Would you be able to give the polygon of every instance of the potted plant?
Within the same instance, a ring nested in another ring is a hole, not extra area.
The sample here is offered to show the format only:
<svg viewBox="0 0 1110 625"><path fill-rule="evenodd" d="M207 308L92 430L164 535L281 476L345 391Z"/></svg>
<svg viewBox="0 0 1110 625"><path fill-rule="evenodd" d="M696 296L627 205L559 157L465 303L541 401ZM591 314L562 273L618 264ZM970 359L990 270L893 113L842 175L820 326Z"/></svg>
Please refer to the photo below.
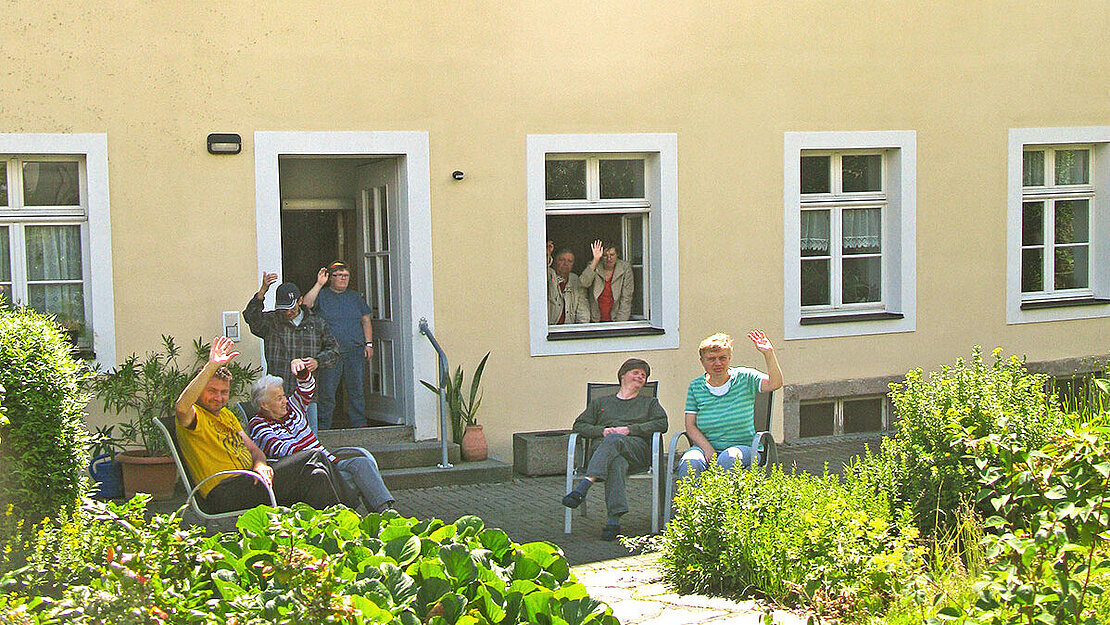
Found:
<svg viewBox="0 0 1110 625"><path fill-rule="evenodd" d="M456 369L453 377L441 379L442 389L421 379L422 384L437 395L441 395L445 401L451 423L454 442L460 445L462 458L466 461L476 461L485 460L488 456L488 446L481 426L477 422L476 417L481 403L480 384L482 374L490 353L487 353L475 370L469 389L469 394L464 394L464 374L461 366Z"/></svg>
<svg viewBox="0 0 1110 625"><path fill-rule="evenodd" d="M122 468L116 457L123 449L121 442L115 435L115 425L107 425L95 429L90 441L90 458L89 471L90 475L97 484L97 491L95 496L100 499L117 499L123 495Z"/></svg>
<svg viewBox="0 0 1110 625"><path fill-rule="evenodd" d="M92 390L104 405L104 409L127 418L119 424L120 435L119 440L126 449L115 456L123 468L124 495L129 498L137 492L150 492L155 499L171 498L178 478L165 440L154 424L154 419L173 416L174 403L195 372L206 360L210 345L199 338L194 341L195 353L189 368L181 368L178 359L182 351L172 336L162 335L162 351L147 353L143 359L134 353L112 370L103 373L98 371L92 382ZM233 396L240 393L247 382L261 372L259 367L234 363L228 367L232 374L231 391Z"/></svg>

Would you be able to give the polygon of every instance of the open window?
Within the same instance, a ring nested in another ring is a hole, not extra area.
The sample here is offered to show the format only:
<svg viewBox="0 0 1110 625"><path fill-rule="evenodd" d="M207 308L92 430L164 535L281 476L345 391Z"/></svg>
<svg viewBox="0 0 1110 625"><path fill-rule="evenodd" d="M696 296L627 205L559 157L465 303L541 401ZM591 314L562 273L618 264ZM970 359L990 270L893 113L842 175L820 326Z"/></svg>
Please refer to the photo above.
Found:
<svg viewBox="0 0 1110 625"><path fill-rule="evenodd" d="M676 141L674 135L546 135L529 137L528 166L529 183L530 307L533 355L660 348L677 344ZM617 253L615 261L605 257L593 265L592 243L600 240ZM554 244L554 258L564 262L556 273L556 262L548 263L545 247L548 240ZM584 308L590 312L586 317L565 312ZM548 292L552 280L558 285L552 293ZM563 275L569 265L571 276ZM549 297L553 312L549 315Z"/></svg>

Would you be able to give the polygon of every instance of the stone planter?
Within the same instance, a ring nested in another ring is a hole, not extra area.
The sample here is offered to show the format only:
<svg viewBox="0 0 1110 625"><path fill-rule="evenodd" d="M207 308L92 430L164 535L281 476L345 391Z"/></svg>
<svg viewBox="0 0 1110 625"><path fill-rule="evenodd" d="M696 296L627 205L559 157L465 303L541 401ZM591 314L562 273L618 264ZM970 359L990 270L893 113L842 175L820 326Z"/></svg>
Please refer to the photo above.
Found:
<svg viewBox="0 0 1110 625"><path fill-rule="evenodd" d="M566 456L568 441L571 430L551 430L549 431L521 432L513 434L513 448L514 470L518 473L529 476L557 475L566 474Z"/></svg>
<svg viewBox="0 0 1110 625"><path fill-rule="evenodd" d="M124 497L129 499L139 492L150 493L155 500L167 500L173 497L178 476L172 456L151 456L145 451L127 451L117 454L116 459L122 466Z"/></svg>

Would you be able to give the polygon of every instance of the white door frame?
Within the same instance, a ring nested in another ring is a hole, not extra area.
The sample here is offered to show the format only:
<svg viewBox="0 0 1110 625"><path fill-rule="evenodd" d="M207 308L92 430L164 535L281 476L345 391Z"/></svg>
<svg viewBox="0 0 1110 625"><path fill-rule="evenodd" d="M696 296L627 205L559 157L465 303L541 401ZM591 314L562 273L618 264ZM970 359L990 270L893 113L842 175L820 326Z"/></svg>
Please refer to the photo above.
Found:
<svg viewBox="0 0 1110 625"><path fill-rule="evenodd" d="M425 131L371 132L350 131L342 132L291 132L257 131L254 135L256 198L256 229L258 249L258 282L265 271L281 270L281 232L279 170L279 156L344 155L397 156L399 184L397 206L402 251L407 255L407 266L401 266L401 293L407 293L398 321L402 331L400 351L407 365L405 379L400 381L405 397L405 422L414 426L416 440L434 439L438 434L435 395L423 388L419 380L436 380L436 360L434 350L419 333L419 320L425 317L434 329L432 277L429 137ZM266 308L273 307L273 290L267 295Z"/></svg>

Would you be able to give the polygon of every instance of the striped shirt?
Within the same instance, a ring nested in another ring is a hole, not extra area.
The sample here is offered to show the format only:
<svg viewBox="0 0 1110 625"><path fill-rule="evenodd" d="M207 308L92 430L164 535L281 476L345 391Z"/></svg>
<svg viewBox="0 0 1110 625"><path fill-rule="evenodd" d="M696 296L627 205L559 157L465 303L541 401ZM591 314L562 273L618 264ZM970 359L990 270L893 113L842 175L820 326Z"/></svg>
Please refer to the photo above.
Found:
<svg viewBox="0 0 1110 625"><path fill-rule="evenodd" d="M727 392L719 396L713 394L710 390L704 375L693 380L689 385L685 408L686 414L696 414L696 425L717 452L737 445L750 446L755 435L754 416L754 401L763 380L768 379L767 375L753 369L742 367L730 367L729 372L729 387Z"/></svg>
<svg viewBox="0 0 1110 625"><path fill-rule="evenodd" d="M305 416L306 407L315 399L315 380L309 372L305 378L297 378L297 387L295 393L288 401L289 410L282 421L271 421L259 415L252 417L248 423L251 438L269 458L282 458L304 450L319 450L332 462L336 462L336 458L321 444L309 426Z"/></svg>

